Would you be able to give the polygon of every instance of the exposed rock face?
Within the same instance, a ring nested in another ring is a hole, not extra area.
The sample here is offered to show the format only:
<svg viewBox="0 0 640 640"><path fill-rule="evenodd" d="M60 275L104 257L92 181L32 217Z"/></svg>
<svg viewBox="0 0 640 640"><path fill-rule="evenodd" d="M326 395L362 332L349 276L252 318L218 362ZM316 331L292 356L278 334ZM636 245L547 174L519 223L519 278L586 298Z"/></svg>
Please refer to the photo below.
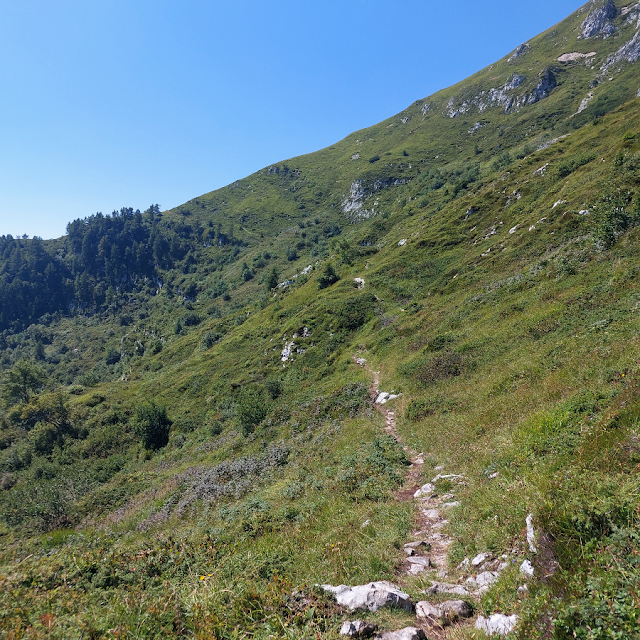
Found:
<svg viewBox="0 0 640 640"><path fill-rule="evenodd" d="M383 607L394 607L403 609L409 612L413 612L414 606L409 596L392 583L385 581L379 581L360 586L350 587L343 585L336 587L329 585L322 585L323 589L334 594L338 603L349 608L350 610L367 609L374 612Z"/></svg>
<svg viewBox="0 0 640 640"><path fill-rule="evenodd" d="M407 628L394 632L384 632L378 636L380 640L426 640L426 635L421 629L413 627L407 627Z"/></svg>
<svg viewBox="0 0 640 640"><path fill-rule="evenodd" d="M602 34L605 38L611 36L615 31L615 27L609 22L617 16L617 8L612 0L607 0L604 6L590 13L582 24L582 37L586 39Z"/></svg>
<svg viewBox="0 0 640 640"><path fill-rule="evenodd" d="M557 86L557 82L555 74L551 70L547 68L540 73L540 80L537 86L532 93L526 96L526 104L534 104L547 97L553 89Z"/></svg>
<svg viewBox="0 0 640 640"><path fill-rule="evenodd" d="M524 43L519 45L513 53L508 59L509 62L513 61L527 54L530 50L530 46L528 43Z"/></svg>
<svg viewBox="0 0 640 640"><path fill-rule="evenodd" d="M518 112L523 106L534 104L547 97L557 85L556 77L551 69L547 68L540 73L538 84L531 92L518 96L514 95L514 91L520 87L526 81L526 77L515 73L502 87L492 88L487 91L482 91L471 99L466 100L460 104L456 104L455 99L451 98L447 104L446 115L451 119L467 113L476 108L482 114L486 109L497 106L501 107L505 113ZM468 132L472 133L474 129Z"/></svg>
<svg viewBox="0 0 640 640"><path fill-rule="evenodd" d="M374 624L357 620L359 621L347 621L343 623L340 632L341 635L345 635L349 637L362 638L370 638L377 632L378 626Z"/></svg>
<svg viewBox="0 0 640 640"><path fill-rule="evenodd" d="M343 212L347 214L358 214L362 208L364 199L366 194L361 181L357 180L351 184L349 194L342 203Z"/></svg>
<svg viewBox="0 0 640 640"><path fill-rule="evenodd" d="M611 67L620 62L625 61L632 63L638 61L640 58L640 30L638 30L632 39L624 45L614 54L608 58L606 63L602 66L602 74L605 74Z"/></svg>
<svg viewBox="0 0 640 640"><path fill-rule="evenodd" d="M499 635L507 635L516 628L517 621L517 615L507 616L500 614L495 614L487 618L480 616L476 622L476 629L484 631L488 636Z"/></svg>

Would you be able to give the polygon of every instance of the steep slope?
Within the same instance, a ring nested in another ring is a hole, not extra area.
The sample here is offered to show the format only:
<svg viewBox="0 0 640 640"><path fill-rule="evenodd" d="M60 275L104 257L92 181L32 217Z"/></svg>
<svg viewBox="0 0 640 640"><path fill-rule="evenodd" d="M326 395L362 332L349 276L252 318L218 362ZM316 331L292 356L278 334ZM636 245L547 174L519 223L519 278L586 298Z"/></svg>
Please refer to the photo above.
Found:
<svg viewBox="0 0 640 640"><path fill-rule="evenodd" d="M68 237L52 243L4 238L2 303L6 406L0 436L2 568L1 624L9 637L334 637L347 614L312 583L352 584L381 579L399 581L416 602L435 581L462 582L476 573L460 562L485 552L512 564L481 598L467 597L479 614L518 614L520 637L634 637L637 617L638 409L636 376L640 353L637 337L640 116L638 110L640 5L592 1L565 21L464 82L412 105L403 113L314 154L279 164L164 214L132 211L71 223ZM400 396L390 401L402 440L423 459L421 484L440 474L464 474L463 486L439 478L433 492L456 495L443 529L450 540L447 565L407 577L402 570L403 545L424 521L419 505L408 499L418 487L402 448L387 435L369 397L370 375L353 358L380 372L381 388ZM414 618L395 612L366 615L385 628L409 624ZM537 532L536 554L527 543L525 520L530 513ZM431 636L477 637L464 625ZM532 562L534 577L519 574L523 560ZM34 354L36 363L15 363Z"/></svg>

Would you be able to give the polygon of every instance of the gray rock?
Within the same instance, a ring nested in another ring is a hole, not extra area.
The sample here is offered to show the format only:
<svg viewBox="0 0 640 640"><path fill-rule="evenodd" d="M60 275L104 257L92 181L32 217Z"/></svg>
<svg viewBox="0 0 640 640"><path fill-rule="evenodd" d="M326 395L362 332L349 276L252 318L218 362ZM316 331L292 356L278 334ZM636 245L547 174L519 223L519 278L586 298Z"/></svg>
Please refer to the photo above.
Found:
<svg viewBox="0 0 640 640"><path fill-rule="evenodd" d="M424 485L414 493L414 498L428 497L432 496L435 492L435 487L433 483L428 483Z"/></svg>
<svg viewBox="0 0 640 640"><path fill-rule="evenodd" d="M464 601L460 600L451 600L443 603L439 606L445 618L451 623L456 622L461 619L465 619L471 617L473 614L473 610L471 606Z"/></svg>
<svg viewBox="0 0 640 640"><path fill-rule="evenodd" d="M422 550L429 551L431 548L431 544L425 541L421 540L420 541L416 541L404 544L404 549L410 548L414 550Z"/></svg>
<svg viewBox="0 0 640 640"><path fill-rule="evenodd" d="M374 624L358 620L356 621L347 621L343 623L340 632L341 635L358 638L370 638L377 632L378 626Z"/></svg>
<svg viewBox="0 0 640 640"><path fill-rule="evenodd" d="M520 568L520 573L523 575L529 576L533 576L535 572L533 566L529 560L525 560L522 564Z"/></svg>
<svg viewBox="0 0 640 640"><path fill-rule="evenodd" d="M471 594L464 586L446 583L435 582L426 591L427 595L446 594L453 594L463 596L468 596Z"/></svg>
<svg viewBox="0 0 640 640"><path fill-rule="evenodd" d="M533 526L533 514L529 514L526 519L527 533L527 541L529 548L532 553L537 553L536 542L536 535L535 530Z"/></svg>
<svg viewBox="0 0 640 640"><path fill-rule="evenodd" d="M609 21L617 16L617 8L612 0L607 0L603 7L597 9L587 16L582 25L582 37L586 39L590 38L601 33L605 38L611 35L615 32L615 28Z"/></svg>
<svg viewBox="0 0 640 640"><path fill-rule="evenodd" d="M408 557L407 560L410 564L421 565L427 567L431 567L431 562L429 557L423 556L415 556L411 557Z"/></svg>
<svg viewBox="0 0 640 640"><path fill-rule="evenodd" d="M507 616L500 614L495 614L487 618L479 617L475 625L476 629L483 631L489 636L498 635L507 635L514 630L517 624L517 615Z"/></svg>
<svg viewBox="0 0 640 640"><path fill-rule="evenodd" d="M385 632L379 635L380 640L426 640L426 635L421 629L413 627L408 627L401 630L393 632Z"/></svg>
<svg viewBox="0 0 640 640"><path fill-rule="evenodd" d="M488 553L483 553L479 554L471 560L471 565L475 567L481 565L488 560L489 560L493 557L491 553L487 552Z"/></svg>
<svg viewBox="0 0 640 640"><path fill-rule="evenodd" d="M500 575L498 572L492 571L486 571L477 575L475 579L479 589L490 587L493 584L499 579Z"/></svg>
<svg viewBox="0 0 640 640"><path fill-rule="evenodd" d="M374 612L383 607L396 607L411 612L415 609L409 595L403 592L395 585L387 581L381 581L353 587L342 585L336 587L329 585L320 585L325 590L334 594L338 604L348 607L351 611L359 609L367 609Z"/></svg>
<svg viewBox="0 0 640 640"><path fill-rule="evenodd" d="M529 52L531 46L527 43L522 43L524 44L519 45L513 53L508 59L509 62L513 61L525 55Z"/></svg>
<svg viewBox="0 0 640 640"><path fill-rule="evenodd" d="M443 627L454 623L461 619L465 619L473 616L473 610L467 603L461 600L453 600L436 605L423 601L419 602L416 606L416 616L420 619L432 625L442 626Z"/></svg>

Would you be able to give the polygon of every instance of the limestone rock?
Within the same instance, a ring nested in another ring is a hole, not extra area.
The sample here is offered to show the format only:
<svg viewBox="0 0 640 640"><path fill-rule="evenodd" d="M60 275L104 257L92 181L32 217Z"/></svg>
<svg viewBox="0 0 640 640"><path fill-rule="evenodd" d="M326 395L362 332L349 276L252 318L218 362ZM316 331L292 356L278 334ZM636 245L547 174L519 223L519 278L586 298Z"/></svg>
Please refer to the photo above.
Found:
<svg viewBox="0 0 640 640"><path fill-rule="evenodd" d="M334 594L338 604L348 607L352 611L359 609L367 609L374 612L383 607L395 607L403 609L409 612L413 612L414 606L408 594L403 592L395 585L387 581L381 581L353 587L342 585L336 587L329 585L322 585L323 589Z"/></svg>
<svg viewBox="0 0 640 640"><path fill-rule="evenodd" d="M615 18L617 14L617 8L612 0L608 0L605 4L588 15L582 25L582 37L587 39L599 34L608 37L615 32L615 27L611 24L610 20Z"/></svg>
<svg viewBox="0 0 640 640"><path fill-rule="evenodd" d="M517 615L507 616L500 614L495 614L487 618L480 616L476 622L476 629L484 631L488 636L499 635L507 635L516 628L517 620Z"/></svg>
<svg viewBox="0 0 640 640"><path fill-rule="evenodd" d="M443 627L456 622L461 619L465 619L473 616L473 610L467 603L461 600L452 600L436 605L424 601L420 602L416 605L416 616L428 623Z"/></svg>
<svg viewBox="0 0 640 640"><path fill-rule="evenodd" d="M356 621L347 621L343 623L340 632L341 635L358 638L370 638L377 632L378 626L374 624L358 620Z"/></svg>
<svg viewBox="0 0 640 640"><path fill-rule="evenodd" d="M414 498L428 497L432 496L435 492L435 487L433 483L428 483L424 485L414 493Z"/></svg>
<svg viewBox="0 0 640 640"><path fill-rule="evenodd" d="M475 556L471 562L471 565L475 567L481 565L488 560L492 559L492 554L490 553L482 553Z"/></svg>
<svg viewBox="0 0 640 640"><path fill-rule="evenodd" d="M446 594L453 594L463 596L469 596L470 592L466 588L461 585L458 585L446 583L435 582L426 591L427 595Z"/></svg>
<svg viewBox="0 0 640 640"><path fill-rule="evenodd" d="M522 564L520 568L520 573L523 575L529 576L533 576L534 574L534 568L530 561L529 560L525 560Z"/></svg>
<svg viewBox="0 0 640 640"><path fill-rule="evenodd" d="M377 637L381 640L426 640L426 635L421 629L413 627L408 627L401 630L393 632L384 632Z"/></svg>
<svg viewBox="0 0 640 640"><path fill-rule="evenodd" d="M522 43L524 44L519 45L513 53L508 59L509 62L513 61L525 55L529 52L531 46L527 43Z"/></svg>
<svg viewBox="0 0 640 640"><path fill-rule="evenodd" d="M448 621L452 623L462 619L470 618L473 614L473 610L471 606L464 601L460 600L450 600L452 601L447 601L439 605L443 614Z"/></svg>

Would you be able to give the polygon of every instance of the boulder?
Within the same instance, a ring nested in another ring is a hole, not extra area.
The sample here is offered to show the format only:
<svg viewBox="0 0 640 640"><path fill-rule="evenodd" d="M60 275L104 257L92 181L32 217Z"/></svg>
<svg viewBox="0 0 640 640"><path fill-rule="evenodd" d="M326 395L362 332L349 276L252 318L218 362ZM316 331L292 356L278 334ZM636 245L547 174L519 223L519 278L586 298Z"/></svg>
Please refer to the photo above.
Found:
<svg viewBox="0 0 640 640"><path fill-rule="evenodd" d="M451 600L438 605L434 605L428 602L419 602L416 606L416 614L418 618L423 620L429 624L443 627L454 623L462 619L470 618L473 614L473 610L467 603L461 600Z"/></svg>
<svg viewBox="0 0 640 640"><path fill-rule="evenodd" d="M464 587L460 585L451 584L447 583L443 583L435 582L426 591L427 595L446 594L453 594L463 596L469 596L470 592Z"/></svg>
<svg viewBox="0 0 640 640"><path fill-rule="evenodd" d="M582 37L586 39L590 38L598 34L602 33L605 38L615 33L615 28L609 21L617 16L617 8L612 0L607 0L603 7L597 9L588 15L582 25Z"/></svg>
<svg viewBox="0 0 640 640"><path fill-rule="evenodd" d="M367 609L374 612L383 607L394 607L403 609L409 612L413 612L414 606L408 594L403 592L395 585L387 581L381 581L353 587L342 585L336 587L329 585L321 585L323 589L334 594L337 602L353 611L359 609Z"/></svg>
<svg viewBox="0 0 640 640"><path fill-rule="evenodd" d="M481 553L474 557L470 564L475 567L476 567L481 565L492 558L493 557L491 553Z"/></svg>
<svg viewBox="0 0 640 640"><path fill-rule="evenodd" d="M393 632L384 632L377 637L381 640L426 640L426 635L421 629L413 627L408 627L401 630Z"/></svg>
<svg viewBox="0 0 640 640"><path fill-rule="evenodd" d="M534 575L535 571L533 566L529 560L525 560L522 564L520 568L520 573L523 575L530 576L530 577Z"/></svg>
<svg viewBox="0 0 640 640"><path fill-rule="evenodd" d="M517 624L517 615L507 616L500 614L495 614L487 618L480 616L477 620L475 625L476 629L483 631L489 636L498 635L507 635L513 631Z"/></svg>
<svg viewBox="0 0 640 640"><path fill-rule="evenodd" d="M356 621L348 621L344 622L340 630L340 634L356 638L370 638L377 632L378 626L374 624L358 620Z"/></svg>

